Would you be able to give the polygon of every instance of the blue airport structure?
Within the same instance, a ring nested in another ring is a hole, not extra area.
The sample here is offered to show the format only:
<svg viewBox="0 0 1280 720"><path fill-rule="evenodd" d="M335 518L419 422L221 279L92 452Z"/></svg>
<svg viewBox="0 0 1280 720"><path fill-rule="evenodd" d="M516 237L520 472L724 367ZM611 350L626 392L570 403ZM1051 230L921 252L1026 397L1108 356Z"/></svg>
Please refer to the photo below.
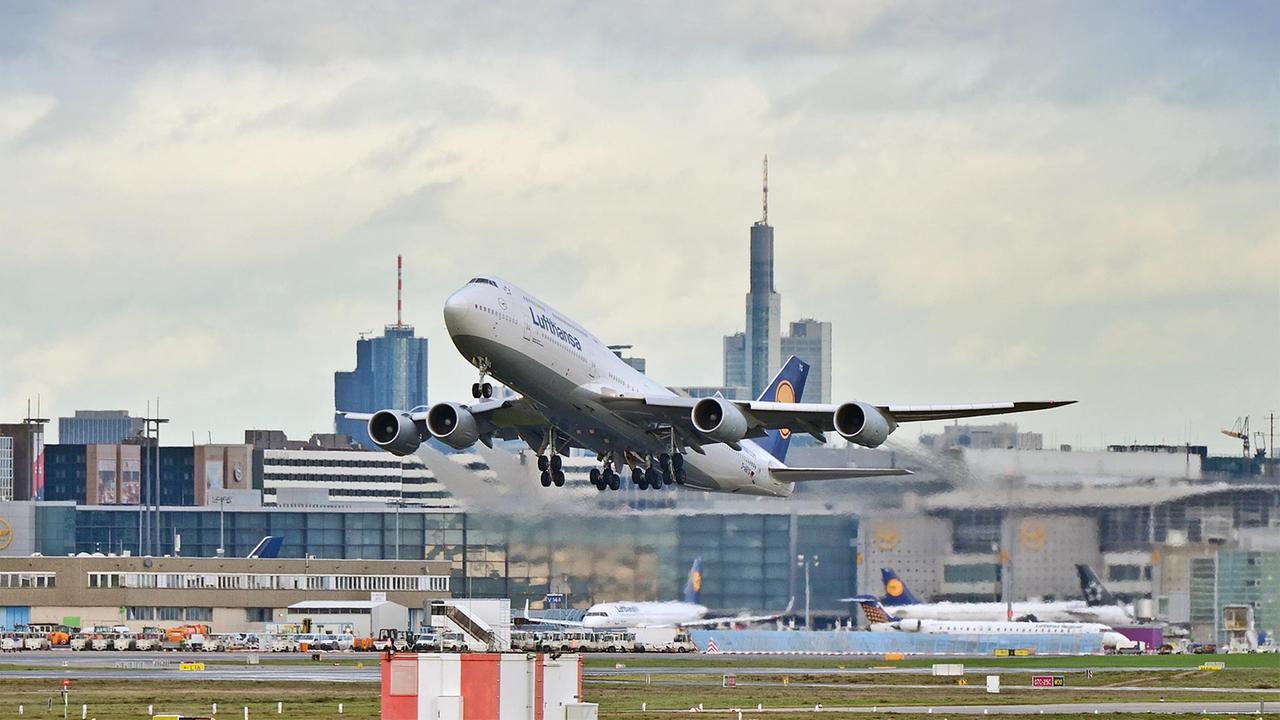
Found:
<svg viewBox="0 0 1280 720"><path fill-rule="evenodd" d="M1102 654L1102 636L1074 634L980 634L852 631L691 630L691 639L705 653L713 640L717 651L723 653L766 654L819 654L878 655L888 653L935 656L993 656L997 650L1025 649L1036 655L1077 655Z"/></svg>

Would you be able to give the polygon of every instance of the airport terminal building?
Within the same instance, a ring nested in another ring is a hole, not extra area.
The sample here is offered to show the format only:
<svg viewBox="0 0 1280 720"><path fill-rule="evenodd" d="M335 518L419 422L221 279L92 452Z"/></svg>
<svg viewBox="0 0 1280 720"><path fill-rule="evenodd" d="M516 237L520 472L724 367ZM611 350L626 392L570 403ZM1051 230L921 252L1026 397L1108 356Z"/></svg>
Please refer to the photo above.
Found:
<svg viewBox="0 0 1280 720"><path fill-rule="evenodd" d="M413 609L432 593L461 598L507 598L539 608L547 593L563 593L574 608L616 599L677 599L694 558L704 559L702 603L716 611L781 610L795 597L795 615L803 616L807 559L810 607L819 626L849 621L856 614L841 599L860 592L883 593L878 569L892 566L921 598L972 600L1080 597L1074 564L1091 564L1111 590L1126 599L1152 597L1161 615L1209 641L1219 633L1222 605L1250 605L1259 631L1280 631L1280 486L1273 463L1217 462L1192 448L1120 449L1092 452L997 448L868 450L798 446L791 451L799 465L898 465L917 471L910 477L808 484L787 500L633 488L600 494L585 479L594 458L568 458L564 488L541 488L530 453L504 446L448 455L426 446L419 454L420 477L430 479L431 499L408 497L415 484L368 478L390 468L360 466L365 454L289 450L307 465L288 465L254 447L248 453L251 471L235 503L195 504L196 492L160 491L189 501L160 507L161 548L150 563L234 562L266 535L283 535L282 562L406 563L447 583L395 601ZM0 559L27 564L10 572L53 572L78 578L94 570L41 569L80 554L137 555L140 514L136 505L87 503L74 499L0 503ZM9 616L45 617L38 605L0 588L0 604ZM308 596L263 601L245 598L218 617L245 616L247 607L281 609ZM293 468L306 479L268 489L268 472ZM112 599L99 607L184 607L189 605ZM136 558L96 558L100 562L143 563ZM193 465L191 478L215 477ZM402 488L406 498L384 493L390 486ZM365 590L353 590L352 600L370 598Z"/></svg>

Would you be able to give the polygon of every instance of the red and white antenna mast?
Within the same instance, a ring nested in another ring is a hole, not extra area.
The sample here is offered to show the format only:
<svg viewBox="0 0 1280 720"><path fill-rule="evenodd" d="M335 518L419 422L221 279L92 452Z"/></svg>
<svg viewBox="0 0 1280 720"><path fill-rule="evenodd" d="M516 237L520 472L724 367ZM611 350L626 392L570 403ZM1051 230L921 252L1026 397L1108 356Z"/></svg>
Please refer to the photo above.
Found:
<svg viewBox="0 0 1280 720"><path fill-rule="evenodd" d="M402 327L402 255L397 254L397 318L396 327Z"/></svg>

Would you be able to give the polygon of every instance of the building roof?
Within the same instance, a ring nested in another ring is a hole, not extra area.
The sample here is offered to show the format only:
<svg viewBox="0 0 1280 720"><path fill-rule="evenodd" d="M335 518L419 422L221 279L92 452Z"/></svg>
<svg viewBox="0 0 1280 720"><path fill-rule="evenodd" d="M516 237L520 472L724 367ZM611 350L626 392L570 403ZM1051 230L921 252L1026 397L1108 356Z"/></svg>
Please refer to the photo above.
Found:
<svg viewBox="0 0 1280 720"><path fill-rule="evenodd" d="M1145 507L1221 493L1236 493L1246 491L1268 491L1280 493L1280 485L1212 483L1208 484L1134 485L1111 487L1012 488L1008 490L989 487L978 490L958 490L922 497L921 504L926 511L940 511L979 508L989 509L1000 508L1066 509L1112 507Z"/></svg>
<svg viewBox="0 0 1280 720"><path fill-rule="evenodd" d="M327 609L332 608L371 609L387 605L398 605L388 601L352 600L308 600L289 605L287 610Z"/></svg>

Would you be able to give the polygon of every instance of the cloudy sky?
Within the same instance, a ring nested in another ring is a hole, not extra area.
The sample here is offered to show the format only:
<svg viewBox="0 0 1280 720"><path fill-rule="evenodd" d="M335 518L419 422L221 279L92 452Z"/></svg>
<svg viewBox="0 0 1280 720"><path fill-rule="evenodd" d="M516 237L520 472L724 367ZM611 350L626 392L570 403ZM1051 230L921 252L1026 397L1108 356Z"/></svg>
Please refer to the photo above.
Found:
<svg viewBox="0 0 1280 720"><path fill-rule="evenodd" d="M445 296L475 273L497 273L555 304L609 342L634 342L655 376L671 384L719 383L721 335L742 328L749 225L759 217L760 157L767 152L784 319L814 316L834 322L836 396L888 403L1075 398L1081 405L1021 420L1052 443L1199 442L1230 453L1239 446L1217 433L1239 416L1280 410L1280 11L1275 3L657 3L0 3L0 419L19 419L37 393L53 417L81 408L145 409L146 399L160 395L174 442L191 435L238 442L245 427L277 427L297 437L331 428L333 370L353 368L356 334L394 320L394 255L406 256L406 318L431 340L431 399L465 399L474 374L448 343L439 309Z"/></svg>

